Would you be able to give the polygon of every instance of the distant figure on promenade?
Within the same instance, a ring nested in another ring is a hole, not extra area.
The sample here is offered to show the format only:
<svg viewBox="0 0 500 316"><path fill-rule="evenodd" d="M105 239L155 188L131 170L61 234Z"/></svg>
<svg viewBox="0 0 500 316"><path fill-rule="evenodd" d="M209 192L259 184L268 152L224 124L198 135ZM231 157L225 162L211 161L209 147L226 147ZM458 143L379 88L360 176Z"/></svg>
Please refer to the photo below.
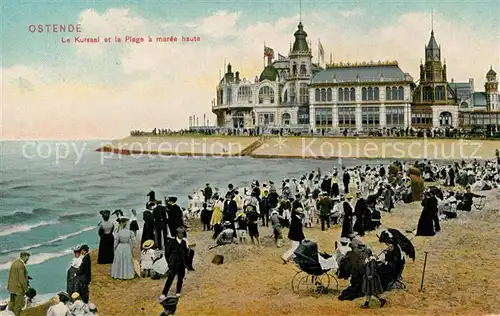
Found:
<svg viewBox="0 0 500 316"><path fill-rule="evenodd" d="M100 213L103 219L98 226L99 227L98 232L100 239L98 251L98 256L97 260L98 264L109 264L113 263L113 259L114 249L113 251L114 239L113 232L114 228L114 224L109 221L110 216L111 214L110 210L101 210ZM72 291L67 293L73 293Z"/></svg>
<svg viewBox="0 0 500 316"><path fill-rule="evenodd" d="M79 293L83 302L87 305L89 298L89 285L91 281L91 257L90 259L89 249L88 245L83 245L80 247L80 251L82 258L82 262L77 272L79 279L78 293Z"/></svg>
<svg viewBox="0 0 500 316"><path fill-rule="evenodd" d="M30 254L26 252L22 252L19 258L15 259L12 263L9 271L8 286L8 292L10 293L9 310L13 312L15 316L20 316L22 310L25 305L25 295L28 290L28 272L26 266L30 256Z"/></svg>

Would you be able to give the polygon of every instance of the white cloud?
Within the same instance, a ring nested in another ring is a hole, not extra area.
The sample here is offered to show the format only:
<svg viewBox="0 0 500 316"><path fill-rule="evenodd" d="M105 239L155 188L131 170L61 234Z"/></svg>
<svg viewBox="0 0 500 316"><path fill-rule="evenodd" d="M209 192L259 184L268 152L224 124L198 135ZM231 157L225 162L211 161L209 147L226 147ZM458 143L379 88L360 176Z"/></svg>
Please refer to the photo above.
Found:
<svg viewBox="0 0 500 316"><path fill-rule="evenodd" d="M105 59L116 58L120 61L117 65L125 75L136 79L125 84L119 81L103 86L98 83L90 86L77 82L55 82L54 77L64 72L75 72L70 62L58 69L34 68L23 66L2 69L4 137L61 137L66 138L121 137L133 129L149 130L155 127L185 128L190 114L200 116L211 111L211 101L214 96L219 72L225 59L233 65L233 71L240 71L242 78L252 79L263 70L263 42L286 56L297 27L298 16L284 17L273 22L256 22L250 25L240 25L240 13L223 11L200 20L182 22L176 27L166 21L149 21L126 9L113 9L100 14L90 9L81 13L81 22L85 33L104 36L119 35L147 36L152 35L200 36L201 41L196 43L151 43L121 45L117 44L82 44L75 47L77 53L89 55L89 50L100 58L81 58L82 66L97 75L105 75L99 66ZM321 13L303 14L302 20L313 46L313 55L317 54L317 37L321 38L328 61L330 52L336 61L398 60L403 70L418 79L419 64L430 35L427 25L421 21L429 19L428 13L410 13L401 16L391 24L364 32L351 25L346 26L332 20L329 14ZM448 20L444 17L436 17L435 34L447 62L449 79L465 81L470 77L475 77L477 89L482 89L485 74L491 63L498 71L499 41L494 35L482 33L459 21ZM18 85L19 76L34 84L29 93L21 93Z"/></svg>
<svg viewBox="0 0 500 316"><path fill-rule="evenodd" d="M344 10L339 12L341 16L345 17L346 18L354 17L358 17L363 15L365 11L363 9L359 8L354 8L356 9L348 10Z"/></svg>

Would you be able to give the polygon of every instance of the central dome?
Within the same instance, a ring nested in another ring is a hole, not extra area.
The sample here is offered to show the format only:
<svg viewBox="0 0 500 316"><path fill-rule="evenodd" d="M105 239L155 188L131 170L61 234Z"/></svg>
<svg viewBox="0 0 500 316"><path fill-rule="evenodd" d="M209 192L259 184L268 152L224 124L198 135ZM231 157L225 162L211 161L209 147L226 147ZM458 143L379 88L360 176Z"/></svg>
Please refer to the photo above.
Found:
<svg viewBox="0 0 500 316"><path fill-rule="evenodd" d="M272 81L276 81L276 80L278 76L278 70L271 65L269 65L265 67L260 76L259 81L268 80Z"/></svg>

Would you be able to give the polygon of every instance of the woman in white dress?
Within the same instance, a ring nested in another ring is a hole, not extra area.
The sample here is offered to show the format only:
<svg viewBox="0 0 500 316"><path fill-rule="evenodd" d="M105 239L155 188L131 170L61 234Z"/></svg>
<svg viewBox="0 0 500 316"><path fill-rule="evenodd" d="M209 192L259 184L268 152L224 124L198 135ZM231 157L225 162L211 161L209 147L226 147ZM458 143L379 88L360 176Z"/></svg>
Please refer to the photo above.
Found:
<svg viewBox="0 0 500 316"><path fill-rule="evenodd" d="M114 249L115 253L111 271L111 277L117 279L133 279L135 276L134 262L133 261L132 250L135 243L135 234L126 227L129 220L127 217L121 217L119 221L120 225L120 230L115 236L115 240Z"/></svg>

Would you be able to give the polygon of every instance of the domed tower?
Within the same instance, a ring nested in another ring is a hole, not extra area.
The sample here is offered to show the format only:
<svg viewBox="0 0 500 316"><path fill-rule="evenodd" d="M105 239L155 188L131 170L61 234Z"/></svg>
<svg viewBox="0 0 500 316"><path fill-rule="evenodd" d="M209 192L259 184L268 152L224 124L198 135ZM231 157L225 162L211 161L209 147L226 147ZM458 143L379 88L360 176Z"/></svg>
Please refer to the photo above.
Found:
<svg viewBox="0 0 500 316"><path fill-rule="evenodd" d="M497 73L490 66L490 70L486 73L485 91L486 95L486 107L487 111L496 111L500 110L500 105L498 87Z"/></svg>
<svg viewBox="0 0 500 316"><path fill-rule="evenodd" d="M289 53L290 63L290 76L310 79L311 75L311 67L312 55L311 51L307 42L307 34L304 30L303 26L300 21L298 25L298 30L294 34L295 40L293 45Z"/></svg>
<svg viewBox="0 0 500 316"><path fill-rule="evenodd" d="M301 22L298 23L298 28L294 34L295 40L290 49L289 56L289 77L288 75L285 91L288 95L289 102L298 106L308 106L309 98L309 92L308 85L310 84L312 77L312 53L307 40L307 35Z"/></svg>

